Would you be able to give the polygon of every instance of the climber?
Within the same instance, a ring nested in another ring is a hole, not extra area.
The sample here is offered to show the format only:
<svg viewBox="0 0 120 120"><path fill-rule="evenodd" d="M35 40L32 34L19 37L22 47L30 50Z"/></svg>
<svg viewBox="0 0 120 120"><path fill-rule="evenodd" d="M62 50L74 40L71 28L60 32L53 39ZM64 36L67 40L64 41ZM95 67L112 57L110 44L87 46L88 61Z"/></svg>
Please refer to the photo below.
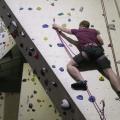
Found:
<svg viewBox="0 0 120 120"><path fill-rule="evenodd" d="M109 59L105 56L103 47L101 46L104 44L99 31L95 29L91 29L89 28L90 24L89 21L83 20L84 21L80 22L79 27L78 29L69 29L58 25L54 23L53 26L54 29L58 30L62 37L64 37L69 42L74 45L79 49L80 53L76 55L71 59L67 65L67 70L68 72L71 76L76 82L76 83L71 84L71 87L76 90L87 90L87 81L85 80L84 79L80 72L78 68L81 65L79 64L84 64L84 62L89 62L94 61L98 68L102 70L104 74L109 80L113 89L117 94L120 98L120 79L113 71L111 67L111 65ZM72 39L68 37L63 33L61 32L64 32L68 34L74 35L77 37L77 41Z"/></svg>

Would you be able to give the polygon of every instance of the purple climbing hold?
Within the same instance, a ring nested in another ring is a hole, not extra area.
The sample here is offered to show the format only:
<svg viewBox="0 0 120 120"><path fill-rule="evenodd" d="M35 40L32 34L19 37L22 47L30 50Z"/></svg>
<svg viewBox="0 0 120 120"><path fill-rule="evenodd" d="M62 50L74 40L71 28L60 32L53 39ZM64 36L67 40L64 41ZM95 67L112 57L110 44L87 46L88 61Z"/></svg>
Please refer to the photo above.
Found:
<svg viewBox="0 0 120 120"><path fill-rule="evenodd" d="M64 47L64 44L62 43L57 43L58 47Z"/></svg>
<svg viewBox="0 0 120 120"><path fill-rule="evenodd" d="M42 27L44 28L48 28L50 26L46 24L43 24Z"/></svg>
<svg viewBox="0 0 120 120"><path fill-rule="evenodd" d="M90 96L88 100L91 102L95 102L96 99L95 96Z"/></svg>
<svg viewBox="0 0 120 120"><path fill-rule="evenodd" d="M78 95L76 98L80 100L83 100L83 96L82 95Z"/></svg>
<svg viewBox="0 0 120 120"><path fill-rule="evenodd" d="M65 70L63 69L65 68L61 67L58 69L62 72Z"/></svg>

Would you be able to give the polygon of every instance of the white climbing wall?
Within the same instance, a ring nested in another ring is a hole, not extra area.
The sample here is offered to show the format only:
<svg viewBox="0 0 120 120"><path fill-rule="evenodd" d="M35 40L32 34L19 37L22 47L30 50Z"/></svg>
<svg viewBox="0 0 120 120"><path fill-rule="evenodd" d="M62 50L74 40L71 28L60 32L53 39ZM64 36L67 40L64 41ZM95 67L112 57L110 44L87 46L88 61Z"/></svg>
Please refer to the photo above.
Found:
<svg viewBox="0 0 120 120"><path fill-rule="evenodd" d="M15 44L15 43L12 37L9 33L6 27L5 26L5 25L1 18L0 19L0 59L6 55L12 48Z"/></svg>
<svg viewBox="0 0 120 120"><path fill-rule="evenodd" d="M61 119L58 112L55 108L53 104L44 90L42 86L38 80L36 76L37 75L34 75L32 70L28 63L24 64L23 71L23 75L21 91L20 103L19 107L19 111L18 120L48 120L46 119L53 120L61 120Z"/></svg>
<svg viewBox="0 0 120 120"><path fill-rule="evenodd" d="M117 61L120 61L120 56L119 52L120 50L119 46L120 42L119 36L120 32L120 26L119 28L120 24L119 20L120 22L120 17L117 10L115 3L115 0L108 0L110 1L104 0L105 8L106 6L106 12L109 25L110 24L114 26L113 29L110 30L110 32L112 40L114 50L116 58L116 63ZM118 68L120 72L120 67L119 62L118 63ZM111 56L111 60L112 58L114 56ZM118 1L117 1L117 3L120 3ZM116 4L118 5L120 4L118 4ZM112 5L112 9L111 7ZM109 52L111 52L110 50Z"/></svg>
<svg viewBox="0 0 120 120"><path fill-rule="evenodd" d="M87 120L100 120L99 114L97 112L93 104L89 101L89 97L86 91L82 92L83 91L76 91L71 89L71 85L74 81L69 75L66 70L66 65L70 59L64 48L65 47L60 47L61 43L56 33L52 28L53 20L55 18L57 24L65 26L69 28L78 28L79 22L84 19L89 20L94 27L100 31L105 43L104 47L106 51L106 54L111 61L113 69L115 70L114 62L112 57L111 47L108 47L109 43L110 43L105 22L104 18L101 4L101 0L44 0L16 0L4 0L15 16L31 40L33 44L34 44L45 59L49 65L49 66L56 75L60 82L66 90L78 108L83 114ZM102 104L100 104L101 100L105 100L105 115L107 120L120 120L120 101L115 100L116 95L111 88L109 83L106 79L103 81L99 81L100 74L96 70L90 71L82 72L83 77L88 81L88 85L90 90L95 97L98 104L102 109ZM107 14L109 21L109 25L113 19L115 19L117 26L119 26L119 19L117 14L115 10L114 11L115 7L112 0L104 0L107 11L108 10ZM29 89L31 91L28 96L24 98L26 92L21 92L21 102L28 100L26 104L20 106L20 110L19 119L26 119L24 120L30 119L24 115L24 106L28 107L29 102L36 102L35 99L31 99L29 96L33 94L33 90ZM118 61L119 59L119 48L118 44L119 40L117 39L119 34L119 27L116 26L116 30L111 30L111 34L113 39L113 43L115 47L115 51ZM78 50L74 47L67 43L73 51L77 54ZM24 88L24 84L28 84L23 82L23 91L27 91L28 89ZM32 109L28 109L27 116L32 110ZM38 109L39 108L33 106L33 109ZM31 47L29 41L28 43L28 47ZM108 14L109 11L111 11L112 15ZM73 36L70 36L75 39L77 39ZM81 100L77 98L78 95ZM29 56L28 59L32 59ZM39 115L35 116L38 117ZM38 120L38 118L35 119ZM36 113L37 114L38 110Z"/></svg>

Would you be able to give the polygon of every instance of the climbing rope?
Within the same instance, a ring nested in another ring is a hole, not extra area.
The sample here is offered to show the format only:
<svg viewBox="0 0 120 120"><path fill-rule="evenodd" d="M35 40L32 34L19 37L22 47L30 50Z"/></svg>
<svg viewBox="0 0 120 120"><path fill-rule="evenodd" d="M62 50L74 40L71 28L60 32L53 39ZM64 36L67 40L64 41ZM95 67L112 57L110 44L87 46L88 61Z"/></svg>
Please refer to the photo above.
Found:
<svg viewBox="0 0 120 120"><path fill-rule="evenodd" d="M101 120L106 120L106 118L104 112L105 103L103 99L101 103L103 104L102 109L98 105L96 101L94 96L93 97L89 89L87 89L87 93L88 93L89 98L90 102L92 102L97 112L98 112L99 115ZM74 54L75 55L75 53L69 47L66 43L62 38L58 30L56 30L57 34L62 44L64 45L64 47L69 57L72 58L72 54ZM55 23L55 19L53 19L53 21ZM70 53L70 52L72 52ZM71 53L73 53L71 54Z"/></svg>

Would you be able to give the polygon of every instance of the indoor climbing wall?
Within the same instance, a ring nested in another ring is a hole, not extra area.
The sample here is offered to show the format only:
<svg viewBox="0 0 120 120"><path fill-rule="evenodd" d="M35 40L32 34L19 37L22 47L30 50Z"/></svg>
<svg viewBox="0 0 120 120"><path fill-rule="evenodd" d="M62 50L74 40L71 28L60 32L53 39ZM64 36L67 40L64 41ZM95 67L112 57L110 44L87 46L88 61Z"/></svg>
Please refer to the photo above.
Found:
<svg viewBox="0 0 120 120"><path fill-rule="evenodd" d="M119 46L120 42L119 36L120 32L120 26L119 28L120 24L120 21L119 23L120 19L120 9L119 4L120 6L120 1L116 0L110 0L109 2L106 0L104 0L104 3L106 7L106 12L109 25L107 26L109 27L112 40L110 41L110 45L111 49L113 49L114 54L115 52L115 60L118 67L118 71L120 71L120 56L119 52L120 50ZM109 6L113 6L112 8ZM110 14L114 14L114 16L112 15ZM113 57L112 55L111 57Z"/></svg>
<svg viewBox="0 0 120 120"><path fill-rule="evenodd" d="M36 76L33 72L29 64L25 63L23 69L23 75L22 80L21 95L20 100L19 111L18 120L48 120L46 119L55 120L61 120L60 115L49 98L39 81Z"/></svg>
<svg viewBox="0 0 120 120"><path fill-rule="evenodd" d="M5 54L9 52L10 49L11 51L11 49L15 44L15 43L12 37L8 32L7 28L6 28L4 23L0 17L0 60L3 56L7 55Z"/></svg>
<svg viewBox="0 0 120 120"><path fill-rule="evenodd" d="M113 10L117 7L112 5L112 0L79 0L40 0L16 0L0 0L0 13L4 20L7 27L9 26L9 31L16 31L15 39L18 46L21 51L28 61L32 68L34 73L37 75L39 80L56 107L60 112L63 120L105 120L119 120L120 116L119 114L120 112L120 101L116 99L117 95L113 91L109 83L98 71L94 70L90 70L82 73L83 77L88 81L89 92L77 91L71 89L71 85L74 81L67 72L66 68L66 64L69 62L70 58L64 47L66 44L76 55L79 51L72 45L65 41L64 44L61 41L55 30L52 29L52 25L54 22L65 27L72 28L78 28L80 20L86 19L89 20L91 24L91 28L95 28L100 31L105 43L104 47L106 51L105 53L111 61L113 69L116 70L115 62L113 57L113 53L118 54L115 50L112 49L113 45L111 44L110 37L112 34L112 40L114 36L117 40L118 28L115 33L113 22L118 21L118 15L115 10L112 14L114 14L115 18L110 19L110 15L103 13L103 3L104 1L104 6L109 12L111 5ZM21 97L21 101L28 101L23 106L23 102L20 106L20 118L24 117L22 111L23 109L27 111L27 115L28 114L35 111L39 109L33 105L33 102L37 103L36 98L32 99L29 97L37 96L36 90L31 89L30 95L27 95L27 97L23 98L22 97L25 93L22 92ZM28 76L27 78L22 81L31 81L31 84L35 84ZM106 25L105 16L107 15L110 20ZM25 88L24 92L30 89ZM75 55L70 51L73 57ZM71 38L76 39L73 35ZM24 82L23 86L28 83ZM110 30L110 36L108 33ZM33 120L34 118L29 117ZM118 27L118 22L116 22ZM40 105L43 103L41 101Z"/></svg>

